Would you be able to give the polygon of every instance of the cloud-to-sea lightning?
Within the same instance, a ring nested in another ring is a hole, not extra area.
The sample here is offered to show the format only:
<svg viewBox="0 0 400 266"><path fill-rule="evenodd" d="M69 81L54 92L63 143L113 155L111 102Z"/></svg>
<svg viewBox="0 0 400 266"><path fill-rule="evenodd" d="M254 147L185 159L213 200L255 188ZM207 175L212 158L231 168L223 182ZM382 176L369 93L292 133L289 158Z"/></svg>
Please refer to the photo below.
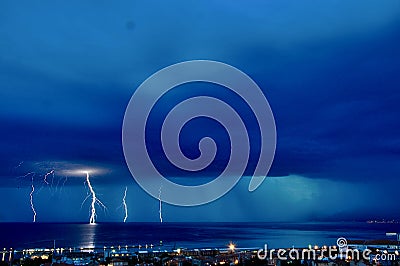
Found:
<svg viewBox="0 0 400 266"><path fill-rule="evenodd" d="M124 195L122 201L122 203L124 208L125 214L123 221L125 223L128 217L128 209L126 201L127 191L127 185L125 188Z"/></svg>
<svg viewBox="0 0 400 266"><path fill-rule="evenodd" d="M34 180L34 174L32 174L31 185L31 191L29 195L30 195L30 204L33 214L33 222L36 222L36 218L37 214L34 206L33 197L35 191Z"/></svg>
<svg viewBox="0 0 400 266"><path fill-rule="evenodd" d="M97 197L92 185L90 181L90 176L88 171L86 171L86 182L89 188L92 198L90 210L90 215L89 224L96 224L96 215L97 217L96 210L96 203L100 205L105 209L106 209L106 207Z"/></svg>
<svg viewBox="0 0 400 266"><path fill-rule="evenodd" d="M162 187L160 187L159 192L159 198L158 196L159 204L159 215L160 223L164 222L163 221L162 212L162 204L161 195L161 191Z"/></svg>
<svg viewBox="0 0 400 266"><path fill-rule="evenodd" d="M34 197L35 189L34 180L35 172L28 172L28 173L22 176L17 177L17 181L19 179L25 178L29 176L31 176L31 190L29 194L29 202L31 209L33 213L33 222L36 222L36 218L37 214L34 204ZM21 165L23 162L20 163L20 164Z"/></svg>

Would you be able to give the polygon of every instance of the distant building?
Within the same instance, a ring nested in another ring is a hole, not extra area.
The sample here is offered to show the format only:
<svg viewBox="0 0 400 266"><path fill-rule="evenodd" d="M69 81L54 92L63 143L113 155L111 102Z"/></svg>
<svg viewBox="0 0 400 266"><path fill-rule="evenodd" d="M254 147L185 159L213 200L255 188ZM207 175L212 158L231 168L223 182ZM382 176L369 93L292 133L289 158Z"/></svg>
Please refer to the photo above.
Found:
<svg viewBox="0 0 400 266"><path fill-rule="evenodd" d="M109 266L127 266L129 265L128 261L117 258L113 258L108 265Z"/></svg>

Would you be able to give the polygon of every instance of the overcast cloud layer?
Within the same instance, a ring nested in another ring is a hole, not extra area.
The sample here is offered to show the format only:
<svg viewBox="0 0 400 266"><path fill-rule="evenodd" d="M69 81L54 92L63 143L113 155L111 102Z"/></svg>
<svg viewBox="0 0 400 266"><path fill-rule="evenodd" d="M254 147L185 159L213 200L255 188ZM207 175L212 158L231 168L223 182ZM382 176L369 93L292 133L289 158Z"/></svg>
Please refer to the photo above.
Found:
<svg viewBox="0 0 400 266"><path fill-rule="evenodd" d="M169 65L187 60L202 59L221 61L237 67L253 78L265 93L275 116L278 138L276 157L267 182L255 193L247 193L247 178L225 197L214 203L188 210L170 206L166 207L166 220L226 220L218 215L227 204L234 204L235 214L228 219L243 221L247 219L261 221L333 219L364 219L378 217L400 217L395 204L397 200L394 188L399 186L400 132L399 116L400 86L400 3L395 1L260 1L245 4L233 1L127 1L111 3L105 1L67 2L44 1L40 3L4 1L0 4L0 176L0 221L30 221L29 196L30 176L20 177L35 171L37 186L43 187L37 195L38 221L87 221L87 205L80 211L75 211L87 194L82 177L65 174L68 169L85 167L106 169L95 175L93 182L113 211L99 217L104 221L118 221L122 219L116 209L120 204L123 188L127 185L130 189L129 203L133 211L130 221L152 221L157 219L157 202L139 189L127 169L122 152L121 131L125 108L137 86L153 73ZM220 172L229 156L226 132L211 121L197 120L183 130L181 140L183 151L191 158L198 156L197 141L207 134L218 140L221 148L213 166L193 176L172 167L165 161L154 129L148 143L155 162L169 176L187 184L198 184L202 177L211 178ZM243 103L213 85L182 86L168 96L152 117L156 125L174 104L196 93L227 99L247 119L250 134L257 140L255 124ZM51 168L56 170L52 189L40 181ZM253 144L251 158L246 175L252 175L259 151ZM376 212L372 196L385 203L385 207ZM353 198L347 205L338 205L337 198ZM10 199L20 208L5 211ZM266 211L253 213L249 205Z"/></svg>

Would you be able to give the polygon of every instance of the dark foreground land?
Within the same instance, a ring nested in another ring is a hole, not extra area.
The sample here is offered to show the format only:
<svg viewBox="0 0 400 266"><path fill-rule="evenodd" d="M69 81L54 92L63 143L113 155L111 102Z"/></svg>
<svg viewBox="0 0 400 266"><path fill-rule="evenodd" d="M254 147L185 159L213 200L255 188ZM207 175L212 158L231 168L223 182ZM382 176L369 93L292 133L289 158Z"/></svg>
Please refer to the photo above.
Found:
<svg viewBox="0 0 400 266"><path fill-rule="evenodd" d="M163 246L140 247L123 247L119 246L115 247L91 248L57 248L39 249L5 250L0 251L0 266L42 266L98 266L164 265L240 265L301 266L299 265L310 266L322 265L331 266L340 265L352 266L377 265L398 266L400 261L399 246L387 245L371 247L371 252L367 257L355 258L353 252L351 255L339 252L339 249L335 245L327 248L333 252L328 253L324 252L327 247L299 248L289 248L277 250L273 250L264 258L260 258L260 251L253 249L238 249L232 246L224 249L183 249L179 248L172 250L162 250ZM287 254L307 254L307 257L291 257Z"/></svg>

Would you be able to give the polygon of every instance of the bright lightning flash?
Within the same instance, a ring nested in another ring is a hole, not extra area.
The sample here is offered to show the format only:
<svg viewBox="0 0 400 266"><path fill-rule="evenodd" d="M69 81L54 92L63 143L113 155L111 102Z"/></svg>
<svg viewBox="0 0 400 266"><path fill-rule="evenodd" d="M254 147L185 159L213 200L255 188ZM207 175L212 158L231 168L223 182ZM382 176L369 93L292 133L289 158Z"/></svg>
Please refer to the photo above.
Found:
<svg viewBox="0 0 400 266"><path fill-rule="evenodd" d="M126 201L127 191L127 187L125 187L124 195L122 201L123 207L124 205L125 215L123 221L125 223L128 217L128 209Z"/></svg>
<svg viewBox="0 0 400 266"><path fill-rule="evenodd" d="M162 187L160 187L159 192L159 198L158 196L159 204L159 215L160 223L164 222L163 221L162 214L162 204L161 195L161 191Z"/></svg>
<svg viewBox="0 0 400 266"><path fill-rule="evenodd" d="M49 184L48 180L47 182L47 177L51 175L53 175L54 178L54 174L55 170L54 169L44 175L44 180L43 178L44 184L45 182L48 186Z"/></svg>
<svg viewBox="0 0 400 266"><path fill-rule="evenodd" d="M34 206L33 199L33 195L35 191L34 182L34 173L32 176L31 189L31 191L29 195L30 195L30 203L33 214L33 221L35 224L36 220L36 216L37 214Z"/></svg>
<svg viewBox="0 0 400 266"><path fill-rule="evenodd" d="M89 188L90 192L92 196L91 209L90 214L91 212L89 223L90 225L96 224L96 215L97 217L96 210L96 203L100 205L104 208L106 208L106 207L97 197L92 185L90 181L90 177L89 172L86 172L86 182Z"/></svg>

